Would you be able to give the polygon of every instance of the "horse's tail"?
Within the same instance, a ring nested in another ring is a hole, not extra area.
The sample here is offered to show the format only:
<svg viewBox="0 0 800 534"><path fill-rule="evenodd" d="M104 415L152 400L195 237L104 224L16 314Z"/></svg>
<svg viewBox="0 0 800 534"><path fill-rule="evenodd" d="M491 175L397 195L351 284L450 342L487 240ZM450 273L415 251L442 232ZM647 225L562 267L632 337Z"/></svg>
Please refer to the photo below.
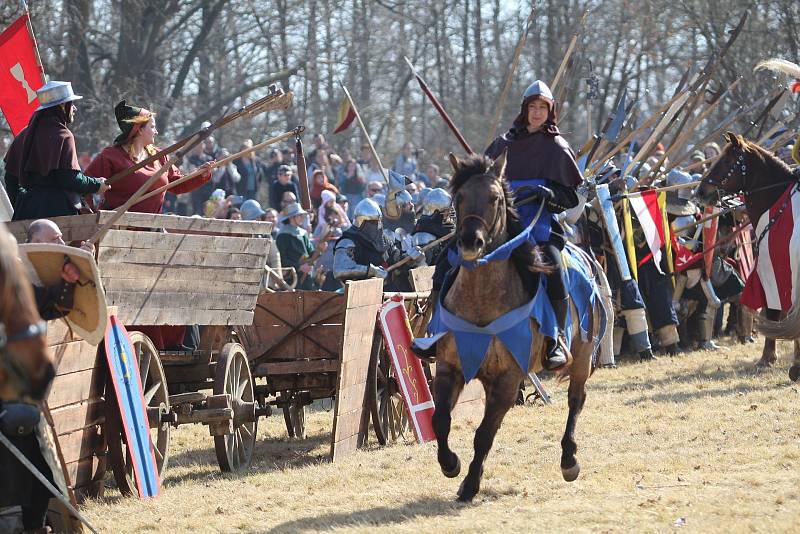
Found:
<svg viewBox="0 0 800 534"><path fill-rule="evenodd" d="M759 331L766 337L772 339L793 339L800 338L800 272L795 277L794 295L793 304L790 310L784 319L773 321L761 316L756 316L756 324Z"/></svg>

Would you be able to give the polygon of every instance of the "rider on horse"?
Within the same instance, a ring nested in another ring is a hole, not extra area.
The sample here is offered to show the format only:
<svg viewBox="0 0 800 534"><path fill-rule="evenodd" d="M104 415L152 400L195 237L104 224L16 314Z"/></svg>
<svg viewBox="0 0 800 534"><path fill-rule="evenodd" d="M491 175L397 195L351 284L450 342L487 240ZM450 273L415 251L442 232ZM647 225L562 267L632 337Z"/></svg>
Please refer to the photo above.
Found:
<svg viewBox="0 0 800 534"><path fill-rule="evenodd" d="M579 201L576 190L583 180L572 150L566 140L560 134L556 125L555 103L550 89L543 81L537 80L529 86L523 95L520 113L509 131L495 139L486 151L486 155L495 159L507 150L507 162L505 175L515 193L518 210L523 226L527 226L534 218L541 202L545 204L534 230L534 237L555 270L547 276L546 288L558 322L559 334L563 335L567 317L568 299L564 284L561 251L564 246L563 230L555 215L578 205ZM548 339L545 367L551 370L566 364L567 359L563 349L556 339ZM519 201L527 201L522 206Z"/></svg>

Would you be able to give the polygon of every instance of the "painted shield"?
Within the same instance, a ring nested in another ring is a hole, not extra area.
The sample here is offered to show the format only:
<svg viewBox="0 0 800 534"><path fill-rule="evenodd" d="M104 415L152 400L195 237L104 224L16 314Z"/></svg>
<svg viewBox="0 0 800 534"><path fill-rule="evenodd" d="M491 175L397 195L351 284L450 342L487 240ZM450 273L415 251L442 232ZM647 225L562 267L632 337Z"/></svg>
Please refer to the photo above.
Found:
<svg viewBox="0 0 800 534"><path fill-rule="evenodd" d="M150 428L137 357L127 331L115 315L108 317L108 327L105 334L105 351L111 378L120 412L120 421L123 428L140 498L154 497L160 494L161 483L149 429Z"/></svg>
<svg viewBox="0 0 800 534"><path fill-rule="evenodd" d="M67 259L79 269L80 277L75 288L73 308L65 318L75 333L93 345L97 345L103 340L107 319L106 299L98 267L91 253L83 249L57 244L19 244L20 257L28 269L32 282L39 286L51 286L60 282L62 266Z"/></svg>
<svg viewBox="0 0 800 534"><path fill-rule="evenodd" d="M415 435L419 443L424 443L435 439L432 424L432 418L435 406L421 361L411 351L412 333L405 308L401 296L396 296L383 304L379 313L379 320L385 343L390 355L393 368L400 384L400 390L407 410L413 423Z"/></svg>

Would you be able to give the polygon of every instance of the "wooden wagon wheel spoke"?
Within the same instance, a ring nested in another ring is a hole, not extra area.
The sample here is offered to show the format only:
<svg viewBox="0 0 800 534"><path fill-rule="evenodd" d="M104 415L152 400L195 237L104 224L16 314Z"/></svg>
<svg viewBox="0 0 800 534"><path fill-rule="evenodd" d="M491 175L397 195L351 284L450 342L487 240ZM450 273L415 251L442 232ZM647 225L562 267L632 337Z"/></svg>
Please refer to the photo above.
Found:
<svg viewBox="0 0 800 534"><path fill-rule="evenodd" d="M248 412L252 407L255 399L250 364L242 346L236 343L228 343L223 348L217 360L213 390L215 395L228 394L234 411L234 422L232 434L214 436L216 454L220 467L224 471L239 471L247 468L251 461L256 435L257 421L253 416L253 412Z"/></svg>
<svg viewBox="0 0 800 534"><path fill-rule="evenodd" d="M154 382L144 394L145 403L149 406L152 400L156 394L162 386L162 381Z"/></svg>
<svg viewBox="0 0 800 534"><path fill-rule="evenodd" d="M151 358L152 360L152 355L150 351L145 349L142 342L140 342L135 344L137 356L139 360L139 367L141 379L143 386L146 382L149 375Z"/></svg>

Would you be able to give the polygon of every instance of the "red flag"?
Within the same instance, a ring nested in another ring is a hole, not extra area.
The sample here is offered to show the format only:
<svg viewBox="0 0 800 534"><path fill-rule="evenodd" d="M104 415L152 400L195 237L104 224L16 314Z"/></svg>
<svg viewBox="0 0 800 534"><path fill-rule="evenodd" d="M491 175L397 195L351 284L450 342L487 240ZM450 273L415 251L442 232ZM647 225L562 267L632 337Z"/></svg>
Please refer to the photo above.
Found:
<svg viewBox="0 0 800 534"><path fill-rule="evenodd" d="M29 17L27 12L9 26L0 36L0 107L14 135L18 134L27 124L34 111L38 108L39 104L35 91L44 85L43 69L38 65L34 40L28 28Z"/></svg>
<svg viewBox="0 0 800 534"><path fill-rule="evenodd" d="M675 272L681 272L692 267L701 260L702 256L703 256L701 252L693 252L687 247L680 243L675 234L671 234L672 244L672 249L675 255Z"/></svg>
<svg viewBox="0 0 800 534"><path fill-rule="evenodd" d="M339 133L347 129L352 123L356 116L355 110L350 103L349 99L345 98L340 105L337 121L337 125L333 132L335 134Z"/></svg>
<svg viewBox="0 0 800 534"><path fill-rule="evenodd" d="M632 208L639 221L647 242L651 251L655 265L658 271L661 272L661 250L666 243L665 232L663 226L663 218L658 203L657 193L654 191L645 191L640 194L630 195L629 200Z"/></svg>
<svg viewBox="0 0 800 534"><path fill-rule="evenodd" d="M795 79L792 84L791 83L790 89L792 93L800 93L800 79Z"/></svg>

